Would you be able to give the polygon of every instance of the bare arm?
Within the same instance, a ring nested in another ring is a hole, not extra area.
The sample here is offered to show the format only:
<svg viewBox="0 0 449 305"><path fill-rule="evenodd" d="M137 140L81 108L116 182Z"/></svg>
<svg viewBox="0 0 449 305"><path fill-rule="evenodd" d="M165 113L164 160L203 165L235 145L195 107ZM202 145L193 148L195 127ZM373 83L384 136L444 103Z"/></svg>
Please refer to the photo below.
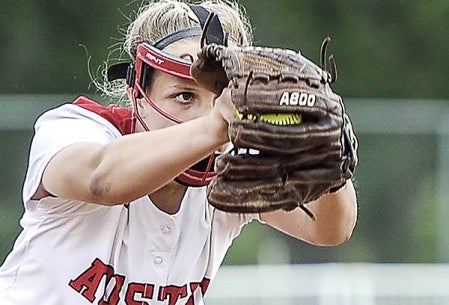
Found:
<svg viewBox="0 0 449 305"><path fill-rule="evenodd" d="M314 245L323 246L331 246L340 244L349 239L356 224L357 212L357 204L355 192L352 182L348 180L346 186L337 192L333 194L324 195L317 200L308 204L307 207L315 216L317 220L313 221L304 211L298 208L290 212L280 210L268 213L261 214L261 220L267 223L273 227L285 233Z"/></svg>
<svg viewBox="0 0 449 305"><path fill-rule="evenodd" d="M42 183L43 188L51 194L62 197L96 203L109 205L122 204L151 193L163 186L190 166L203 159L228 141L227 130L227 122L222 118L232 112L228 110L226 105L220 105L209 115L181 124L148 132L142 132L125 136L105 145L90 143L75 144L64 149L51 160L44 172Z"/></svg>

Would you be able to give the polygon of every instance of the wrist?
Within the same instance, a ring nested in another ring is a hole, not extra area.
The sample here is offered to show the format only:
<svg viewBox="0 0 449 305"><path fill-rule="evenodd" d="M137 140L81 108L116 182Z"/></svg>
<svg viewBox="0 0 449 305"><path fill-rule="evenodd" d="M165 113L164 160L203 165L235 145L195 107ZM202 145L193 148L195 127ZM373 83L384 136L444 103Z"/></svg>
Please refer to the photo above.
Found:
<svg viewBox="0 0 449 305"><path fill-rule="evenodd" d="M228 130L228 123L220 117L217 117L212 114L204 117L204 121L203 130L205 129L206 133L210 139L214 144L214 146L221 146L229 141Z"/></svg>

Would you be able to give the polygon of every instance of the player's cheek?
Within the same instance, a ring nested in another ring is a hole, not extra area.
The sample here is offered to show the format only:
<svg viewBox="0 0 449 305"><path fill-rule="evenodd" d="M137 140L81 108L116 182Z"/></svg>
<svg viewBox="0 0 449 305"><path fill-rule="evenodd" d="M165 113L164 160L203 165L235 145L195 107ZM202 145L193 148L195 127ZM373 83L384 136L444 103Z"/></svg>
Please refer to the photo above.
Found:
<svg viewBox="0 0 449 305"><path fill-rule="evenodd" d="M189 112L192 119L208 115L212 112L213 108L213 99L204 99L201 101L197 103L191 108Z"/></svg>

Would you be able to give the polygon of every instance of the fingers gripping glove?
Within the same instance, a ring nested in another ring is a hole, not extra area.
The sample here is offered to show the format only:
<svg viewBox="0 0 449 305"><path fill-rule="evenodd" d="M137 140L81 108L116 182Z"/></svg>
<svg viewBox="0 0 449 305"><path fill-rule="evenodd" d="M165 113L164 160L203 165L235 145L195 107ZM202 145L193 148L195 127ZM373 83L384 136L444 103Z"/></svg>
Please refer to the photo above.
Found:
<svg viewBox="0 0 449 305"><path fill-rule="evenodd" d="M191 69L191 73L196 82L219 95L226 86L231 89L231 98L236 110L235 119L229 125L229 135L235 149L218 158L216 165L218 174L208 188L208 201L217 208L229 212L250 213L271 211L278 209L291 210L299 206L313 217L304 204L317 199L324 194L339 189L353 174L357 161L357 142L349 118L346 114L341 97L331 90L330 85L336 78L335 63L332 56L328 58L332 64L332 74L326 70L326 49L329 39L325 39L321 49L321 68L300 54L290 50L253 47L242 48L236 47L226 47L213 44L203 47Z"/></svg>

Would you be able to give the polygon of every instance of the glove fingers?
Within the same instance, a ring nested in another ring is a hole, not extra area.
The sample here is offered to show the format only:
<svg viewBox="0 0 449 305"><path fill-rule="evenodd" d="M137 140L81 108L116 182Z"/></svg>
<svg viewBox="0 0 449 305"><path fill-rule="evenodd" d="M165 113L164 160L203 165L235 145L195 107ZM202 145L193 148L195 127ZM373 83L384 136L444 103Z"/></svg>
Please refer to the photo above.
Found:
<svg viewBox="0 0 449 305"><path fill-rule="evenodd" d="M333 168L326 168L322 167L320 168L316 168L307 170L303 170L290 172L287 178L287 184L291 184L299 186L306 184L329 184L330 187L336 183L341 182L342 178L341 174Z"/></svg>
<svg viewBox="0 0 449 305"><path fill-rule="evenodd" d="M258 181L249 182L244 185L235 181L224 181L219 177L213 181L208 190L208 200L210 204L217 208L228 212L249 213L255 213L271 211L279 209L283 209L290 210L298 206L302 200L301 195L295 187L283 187L282 179L272 180L267 183L262 184Z"/></svg>
<svg viewBox="0 0 449 305"><path fill-rule="evenodd" d="M283 74L274 75L264 74L259 74L257 77L265 81L254 79L249 81L245 78L239 78L233 81L233 89L232 100L239 112L245 112L254 114L261 113L297 113L312 114L317 117L321 117L334 116L341 119L343 109L341 103L341 97L331 91L328 86L323 86L319 88L314 88L303 81L293 82L288 80L283 80Z"/></svg>
<svg viewBox="0 0 449 305"><path fill-rule="evenodd" d="M256 180L248 180L244 182L237 180L229 180L220 175L215 179L208 190L208 199L211 204L219 209L231 212L264 212L279 209L289 210L317 199L324 194L328 192L331 187L336 184L341 183L342 179L340 176L335 176L335 169L319 169L289 173L287 180L276 178L265 180L260 178Z"/></svg>
<svg viewBox="0 0 449 305"><path fill-rule="evenodd" d="M216 164L216 170L219 175L224 175L230 180L238 180L242 181L249 180L260 180L262 176L265 180L277 177L286 177L289 173L297 171L308 170L311 168L329 168L338 172L341 162L338 150L331 147L324 146L321 148L317 149L315 154L311 155L306 153L299 153L295 155L288 156L272 155L252 155L248 154L242 155L236 155L226 154L219 157Z"/></svg>
<svg viewBox="0 0 449 305"><path fill-rule="evenodd" d="M245 121L235 121L231 123L229 130L230 139L236 147L243 148L251 148L259 150L265 153L274 154L295 154L312 150L313 148L326 143L340 143L341 126L335 125L325 124L321 127L317 128L310 124L306 124L283 126L274 125L257 122Z"/></svg>
<svg viewBox="0 0 449 305"><path fill-rule="evenodd" d="M216 47L203 48L198 55L198 59L194 61L190 69L190 73L196 83L202 86L206 89L216 94L216 95L220 95L224 88L228 85L229 81L226 75L225 69L222 65L220 51L222 50L221 46L214 46Z"/></svg>

